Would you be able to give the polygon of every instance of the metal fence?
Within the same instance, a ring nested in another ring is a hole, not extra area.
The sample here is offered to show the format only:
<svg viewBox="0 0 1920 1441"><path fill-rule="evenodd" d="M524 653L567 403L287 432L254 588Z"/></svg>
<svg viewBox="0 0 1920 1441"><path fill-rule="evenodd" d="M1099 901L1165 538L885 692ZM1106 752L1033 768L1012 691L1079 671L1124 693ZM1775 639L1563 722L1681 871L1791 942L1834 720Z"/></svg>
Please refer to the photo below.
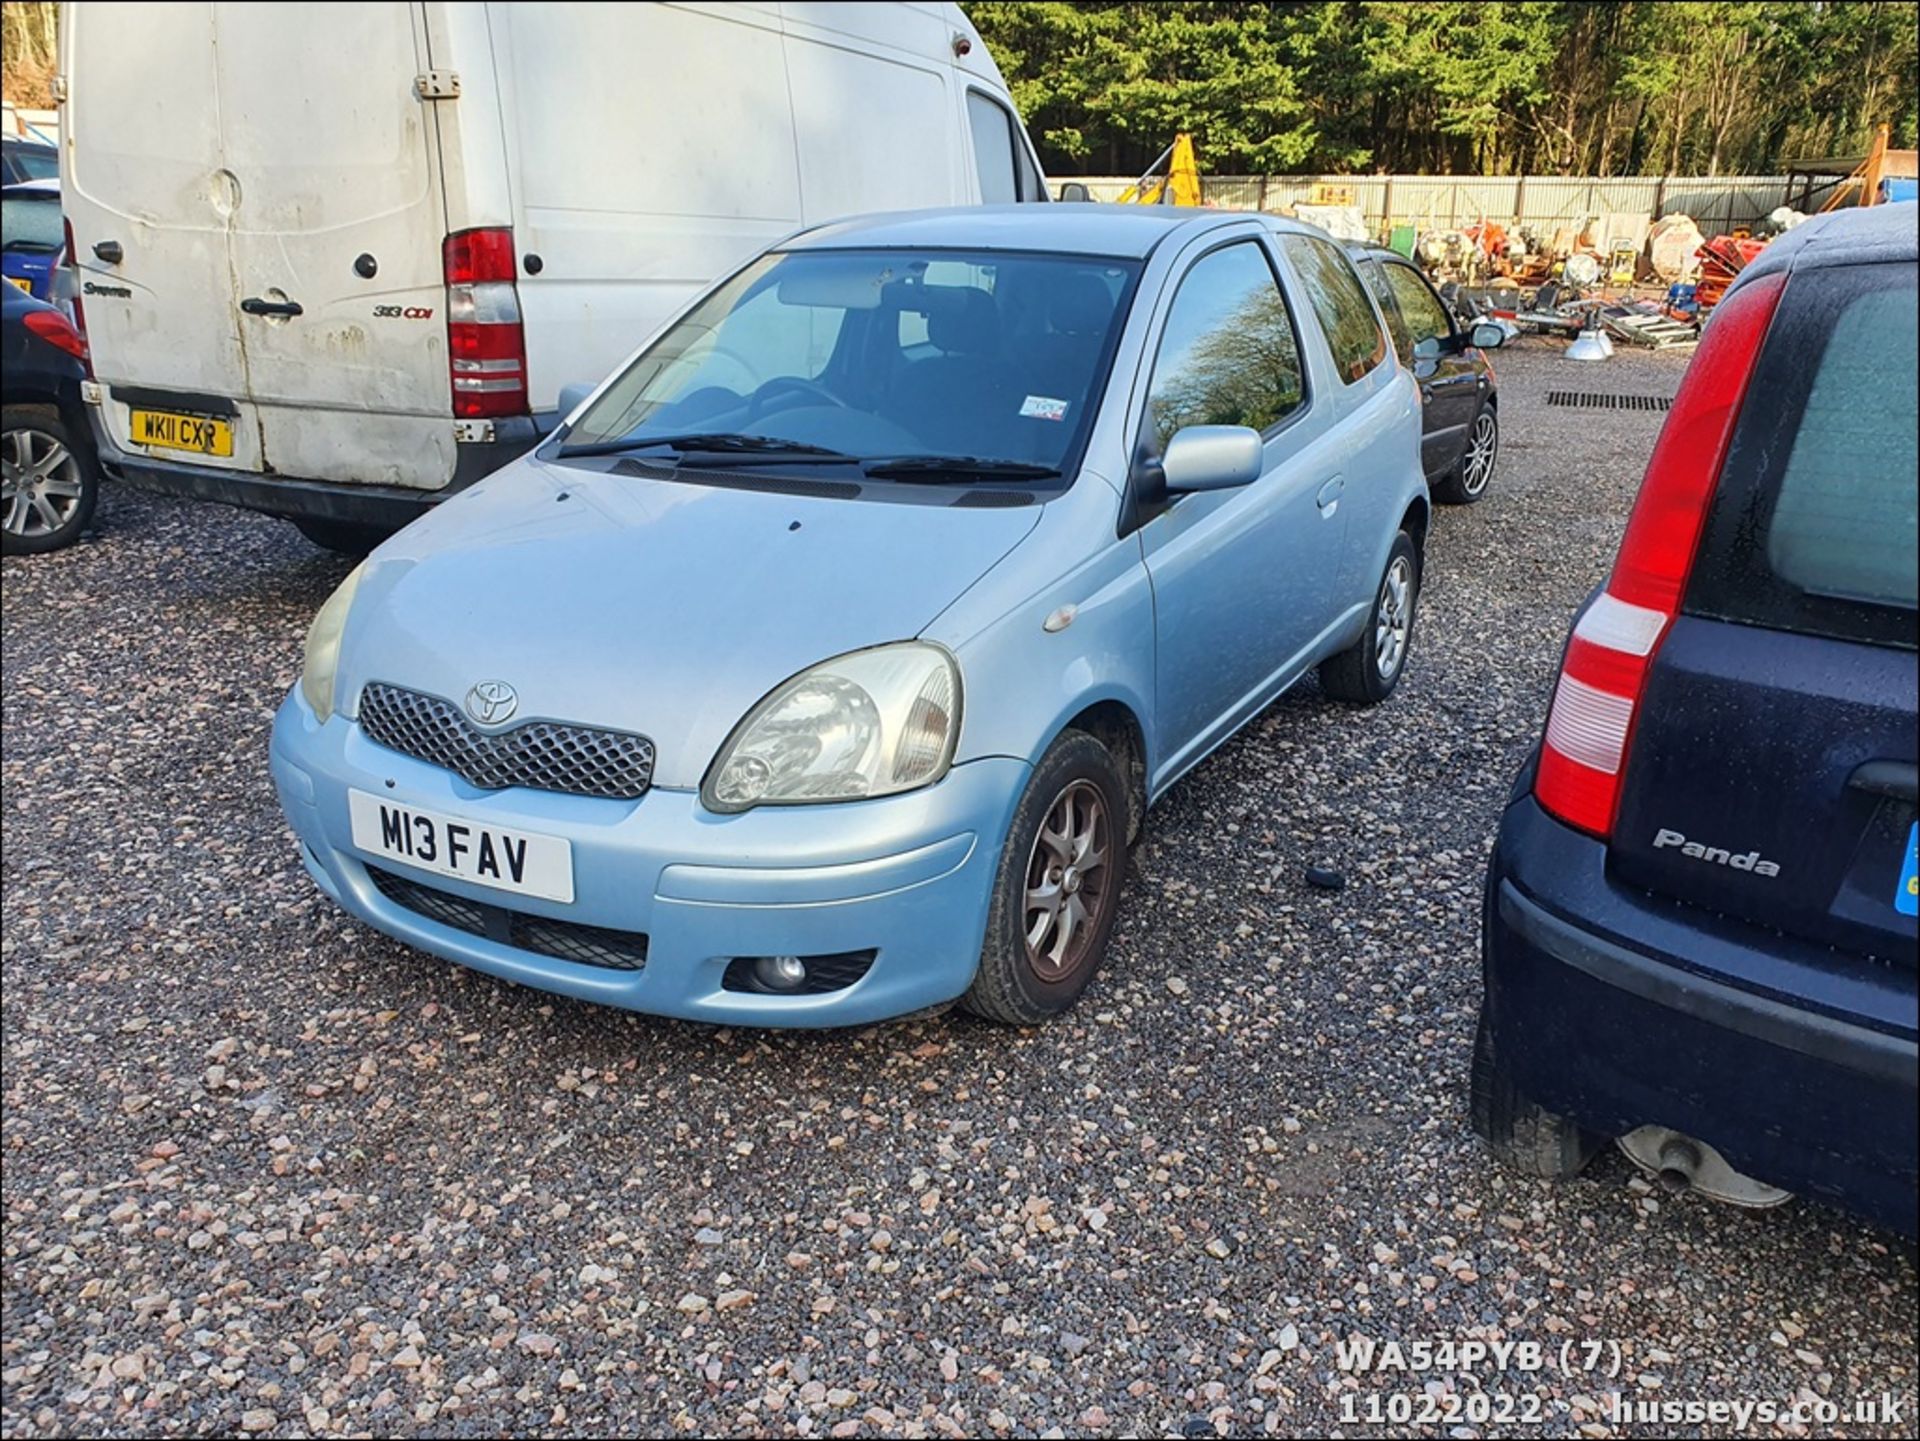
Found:
<svg viewBox="0 0 1920 1441"><path fill-rule="evenodd" d="M1707 235L1751 225L1790 200L1787 176L1648 177L1457 177L1402 175L1325 176L1203 176L1203 199L1222 208L1282 212L1311 201L1317 185L1349 191L1371 230L1383 234L1394 224L1411 224L1421 228L1454 228L1483 218L1547 230L1574 225L1603 212L1689 215ZM1113 200L1134 183L1133 177L1089 177L1084 182L1095 200Z"/></svg>

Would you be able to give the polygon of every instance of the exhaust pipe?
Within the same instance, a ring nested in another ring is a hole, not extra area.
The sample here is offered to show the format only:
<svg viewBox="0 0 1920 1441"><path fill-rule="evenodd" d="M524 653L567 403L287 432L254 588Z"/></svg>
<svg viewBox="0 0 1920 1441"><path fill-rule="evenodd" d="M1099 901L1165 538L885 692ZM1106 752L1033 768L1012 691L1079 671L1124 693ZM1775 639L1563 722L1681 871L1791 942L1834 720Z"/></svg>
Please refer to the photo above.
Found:
<svg viewBox="0 0 1920 1441"><path fill-rule="evenodd" d="M1790 1193L1737 1171L1712 1145L1661 1126L1644 1126L1618 1138L1617 1144L1624 1154L1669 1196L1694 1191L1715 1200L1755 1209L1776 1206L1790 1198Z"/></svg>
<svg viewBox="0 0 1920 1441"><path fill-rule="evenodd" d="M1678 1195L1692 1188L1704 1159L1697 1144L1688 1138L1672 1133L1659 1150L1659 1168L1655 1174L1655 1180L1669 1195Z"/></svg>

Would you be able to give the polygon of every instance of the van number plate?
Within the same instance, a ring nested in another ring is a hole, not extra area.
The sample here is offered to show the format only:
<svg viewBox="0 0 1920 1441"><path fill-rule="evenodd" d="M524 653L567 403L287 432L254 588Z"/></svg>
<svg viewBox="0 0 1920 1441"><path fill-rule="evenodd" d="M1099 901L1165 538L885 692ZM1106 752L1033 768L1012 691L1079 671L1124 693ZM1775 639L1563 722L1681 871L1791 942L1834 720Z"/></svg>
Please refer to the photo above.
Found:
<svg viewBox="0 0 1920 1441"><path fill-rule="evenodd" d="M136 408L130 411L130 436L133 443L230 458L233 453L233 429L230 421L222 418Z"/></svg>

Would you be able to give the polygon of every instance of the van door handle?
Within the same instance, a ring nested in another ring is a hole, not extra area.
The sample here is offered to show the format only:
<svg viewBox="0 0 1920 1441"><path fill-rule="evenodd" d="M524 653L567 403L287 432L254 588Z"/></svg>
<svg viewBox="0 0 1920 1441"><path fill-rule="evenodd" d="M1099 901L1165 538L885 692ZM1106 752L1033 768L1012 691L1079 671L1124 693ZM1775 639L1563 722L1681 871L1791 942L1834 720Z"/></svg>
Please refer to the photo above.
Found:
<svg viewBox="0 0 1920 1441"><path fill-rule="evenodd" d="M1886 760L1875 760L1861 764L1850 775L1847 784L1850 789L1860 790L1913 804L1920 801L1920 768L1916 764Z"/></svg>
<svg viewBox="0 0 1920 1441"><path fill-rule="evenodd" d="M275 316L296 317L303 314L303 308L300 303L291 300L278 302L270 301L257 297L249 297L241 301L240 308L246 314L260 316Z"/></svg>
<svg viewBox="0 0 1920 1441"><path fill-rule="evenodd" d="M1324 515L1329 517L1333 514L1344 491L1345 482L1343 476L1336 476L1323 483L1316 494L1316 504Z"/></svg>

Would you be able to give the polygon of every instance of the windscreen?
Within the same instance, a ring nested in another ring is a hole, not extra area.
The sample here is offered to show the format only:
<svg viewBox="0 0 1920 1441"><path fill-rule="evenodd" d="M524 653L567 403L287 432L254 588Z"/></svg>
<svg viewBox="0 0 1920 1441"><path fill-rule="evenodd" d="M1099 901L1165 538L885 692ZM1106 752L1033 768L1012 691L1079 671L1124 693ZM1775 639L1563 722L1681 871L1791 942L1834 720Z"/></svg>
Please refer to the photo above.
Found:
<svg viewBox="0 0 1920 1441"><path fill-rule="evenodd" d="M1108 258L1020 253L890 250L792 252L765 256L715 290L641 355L582 416L566 437L568 448L699 432L761 437L823 448L861 459L959 455L1070 470L1105 387L1112 342L1138 267Z"/></svg>

